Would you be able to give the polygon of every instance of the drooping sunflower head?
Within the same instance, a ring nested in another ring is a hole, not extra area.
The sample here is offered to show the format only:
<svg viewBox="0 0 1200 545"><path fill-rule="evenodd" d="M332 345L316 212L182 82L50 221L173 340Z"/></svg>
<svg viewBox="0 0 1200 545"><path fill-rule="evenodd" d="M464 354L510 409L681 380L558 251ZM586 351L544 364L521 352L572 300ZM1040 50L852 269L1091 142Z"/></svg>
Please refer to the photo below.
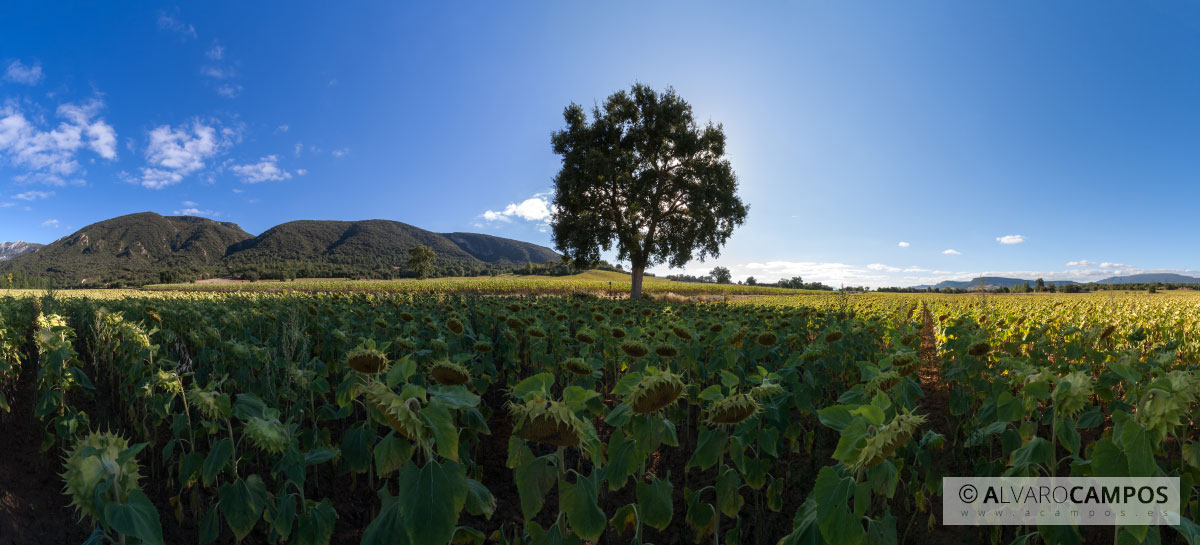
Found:
<svg viewBox="0 0 1200 545"><path fill-rule="evenodd" d="M897 385L901 379L901 374L893 370L889 370L881 373L869 381L865 387L866 392L872 395L882 391L886 391Z"/></svg>
<svg viewBox="0 0 1200 545"><path fill-rule="evenodd" d="M575 357L565 359L562 363L562 366L570 372L577 375L591 375L595 370L581 358Z"/></svg>
<svg viewBox="0 0 1200 545"><path fill-rule="evenodd" d="M640 358L646 356L650 351L649 347L640 341L634 340L628 340L621 343L620 347L623 352L627 355L634 358Z"/></svg>
<svg viewBox="0 0 1200 545"><path fill-rule="evenodd" d="M655 347L654 352L658 355L662 357L668 358L677 356L678 352L677 348L672 345L668 344L660 344Z"/></svg>
<svg viewBox="0 0 1200 545"><path fill-rule="evenodd" d="M533 326L527 328L527 333L530 337L539 338L544 338L548 335L545 330L539 327Z"/></svg>
<svg viewBox="0 0 1200 545"><path fill-rule="evenodd" d="M287 431L278 419L265 419L252 416L245 424L245 434L256 447L269 454L282 454L287 447L289 440Z"/></svg>
<svg viewBox="0 0 1200 545"><path fill-rule="evenodd" d="M1056 412L1063 416L1072 416L1079 413L1086 405L1093 392L1093 384L1090 376L1082 371L1076 371L1059 378L1054 389L1053 396Z"/></svg>
<svg viewBox="0 0 1200 545"><path fill-rule="evenodd" d="M584 344L590 345L596 342L596 336L590 331L585 329L579 331L576 335L576 340Z"/></svg>
<svg viewBox="0 0 1200 545"><path fill-rule="evenodd" d="M720 425L732 425L740 423L748 419L758 412L760 408L759 404L748 392L718 399L708 408L706 420L709 424Z"/></svg>
<svg viewBox="0 0 1200 545"><path fill-rule="evenodd" d="M494 347L491 342L481 340L474 342L474 350L481 354L491 353Z"/></svg>
<svg viewBox="0 0 1200 545"><path fill-rule="evenodd" d="M985 356L991 349L990 344L986 341L978 341L971 344L967 352L972 356Z"/></svg>
<svg viewBox="0 0 1200 545"><path fill-rule="evenodd" d="M193 387L187 391L186 397L188 402L192 407L197 408L204 417L210 420L220 420L228 417L231 409L230 399L228 395L214 390L202 390L198 388L193 383Z"/></svg>
<svg viewBox="0 0 1200 545"><path fill-rule="evenodd" d="M547 400L541 397L535 397L522 403L509 402L508 409L515 421L516 434L521 438L534 442L556 446L577 446L589 436L587 423L581 419L566 405L560 401Z"/></svg>
<svg viewBox="0 0 1200 545"><path fill-rule="evenodd" d="M383 383L371 380L364 388L364 392L367 399L384 417L390 427L402 436L414 441L422 441L427 437L425 425L418 414L420 407L420 400L413 398L406 399L396 394Z"/></svg>
<svg viewBox="0 0 1200 545"><path fill-rule="evenodd" d="M367 347L351 351L347 356L347 365L352 369L358 372L366 374L376 374L381 372L387 367L388 359L382 351L372 347Z"/></svg>
<svg viewBox="0 0 1200 545"><path fill-rule="evenodd" d="M758 335L756 339L759 345L768 348L774 346L778 341L778 337L776 333L772 332L765 332Z"/></svg>
<svg viewBox="0 0 1200 545"><path fill-rule="evenodd" d="M766 399L785 392L786 391L782 386L775 382L768 380L764 380L762 383L752 388L749 393L752 397L759 400Z"/></svg>
<svg viewBox="0 0 1200 545"><path fill-rule="evenodd" d="M664 370L652 367L646 369L643 378L626 397L625 401L629 404L636 413L643 414L655 412L672 404L682 395L685 387L680 375Z"/></svg>
<svg viewBox="0 0 1200 545"><path fill-rule="evenodd" d="M65 482L64 493L71 498L70 504L81 514L97 521L101 520L105 494L122 502L127 501L130 492L139 488L139 467L126 439L110 432L91 432L86 436L77 440L64 459L65 471L61 475ZM105 480L110 482L108 490L99 494L97 489Z"/></svg>
<svg viewBox="0 0 1200 545"><path fill-rule="evenodd" d="M881 463L888 458L899 448L909 441L915 432L926 420L925 416L906 413L896 415L889 423L875 430L868 438L856 457L849 465L855 470L870 468Z"/></svg>
<svg viewBox="0 0 1200 545"><path fill-rule="evenodd" d="M464 384L470 380L470 374L468 369L463 365L447 360L440 360L431 364L429 372L431 377L439 384L446 385L457 385Z"/></svg>
<svg viewBox="0 0 1200 545"><path fill-rule="evenodd" d="M833 331L825 335L824 339L826 343L833 343L839 341L843 336L843 331Z"/></svg>
<svg viewBox="0 0 1200 545"><path fill-rule="evenodd" d="M670 327L671 331L679 338L682 340L689 341L693 339L692 333L686 328L680 325L676 324L672 324Z"/></svg>
<svg viewBox="0 0 1200 545"><path fill-rule="evenodd" d="M459 319L455 318L449 318L445 323L446 328L450 331L455 334L462 334L464 330L464 325Z"/></svg>

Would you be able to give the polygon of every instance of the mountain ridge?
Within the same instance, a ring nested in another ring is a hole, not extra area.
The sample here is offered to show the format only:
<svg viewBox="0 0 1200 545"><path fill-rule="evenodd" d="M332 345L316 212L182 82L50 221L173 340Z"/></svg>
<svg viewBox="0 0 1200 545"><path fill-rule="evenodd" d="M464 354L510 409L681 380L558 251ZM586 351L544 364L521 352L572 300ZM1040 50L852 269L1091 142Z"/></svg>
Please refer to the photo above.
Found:
<svg viewBox="0 0 1200 545"><path fill-rule="evenodd" d="M407 275L408 250L421 243L434 249L436 271L447 274L483 274L500 269L561 261L559 254L548 248L531 243L476 233L436 233L393 220L297 220L277 225L254 237L236 224L192 216L163 216L149 211L103 220L13 258L0 261L0 273L16 272L27 278L48 278L58 287L86 287L108 285L135 285L164 281L181 281L230 275L279 276L285 277L312 276L386 278Z"/></svg>

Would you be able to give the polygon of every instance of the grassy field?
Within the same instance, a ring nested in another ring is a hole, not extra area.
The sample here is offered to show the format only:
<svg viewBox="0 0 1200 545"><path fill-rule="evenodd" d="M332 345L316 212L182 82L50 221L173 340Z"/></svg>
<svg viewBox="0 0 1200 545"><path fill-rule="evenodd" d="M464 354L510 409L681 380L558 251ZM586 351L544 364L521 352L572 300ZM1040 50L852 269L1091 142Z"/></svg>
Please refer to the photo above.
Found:
<svg viewBox="0 0 1200 545"><path fill-rule="evenodd" d="M589 271L569 276L519 276L515 275L437 278L424 280L410 279L388 280L304 279L287 282L277 281L171 284L150 285L143 289L157 291L216 292L268 292L291 291L317 292L330 291L353 292L517 294L549 294L585 293L621 295L629 292L631 283L630 275L611 271ZM709 284L678 282L654 277L645 277L643 289L647 294L710 295L784 295L829 293L815 290L799 290L731 284Z"/></svg>

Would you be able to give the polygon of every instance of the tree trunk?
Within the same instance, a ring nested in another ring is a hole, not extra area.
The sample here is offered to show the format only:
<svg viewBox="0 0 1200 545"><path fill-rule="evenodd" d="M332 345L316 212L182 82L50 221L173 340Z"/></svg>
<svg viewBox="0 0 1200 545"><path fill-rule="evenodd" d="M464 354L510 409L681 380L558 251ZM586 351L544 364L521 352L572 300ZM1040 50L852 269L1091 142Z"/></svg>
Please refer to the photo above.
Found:
<svg viewBox="0 0 1200 545"><path fill-rule="evenodd" d="M643 275L645 268L644 266L634 266L632 269L632 284L631 288L630 299L637 300L641 298L642 292Z"/></svg>

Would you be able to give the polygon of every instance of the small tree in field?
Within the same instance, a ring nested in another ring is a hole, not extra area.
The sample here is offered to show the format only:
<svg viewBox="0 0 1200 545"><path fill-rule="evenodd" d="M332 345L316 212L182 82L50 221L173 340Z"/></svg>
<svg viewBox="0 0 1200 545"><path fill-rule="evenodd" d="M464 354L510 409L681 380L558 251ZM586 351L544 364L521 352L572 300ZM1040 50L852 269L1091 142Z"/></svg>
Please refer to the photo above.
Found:
<svg viewBox="0 0 1200 545"><path fill-rule="evenodd" d="M556 190L551 222L556 247L580 267L599 262L601 251L616 248L618 260L630 260L632 272L631 298L640 299L645 268L665 262L679 268L694 258L716 257L735 227L744 223L748 208L736 195L737 179L725 154L725 135L721 125L697 125L690 106L670 88L661 94L644 85L635 84L629 92L620 91L592 110L590 121L583 107L573 103L564 109L565 128L552 134L553 150L562 157L562 167L555 179Z"/></svg>
<svg viewBox="0 0 1200 545"><path fill-rule="evenodd" d="M710 273L716 283L721 284L729 284L731 281L731 272L726 267L714 267Z"/></svg>
<svg viewBox="0 0 1200 545"><path fill-rule="evenodd" d="M417 245L409 250L408 268L414 272L419 279L424 279L429 277L433 270L433 264L437 254L429 247L425 245Z"/></svg>

